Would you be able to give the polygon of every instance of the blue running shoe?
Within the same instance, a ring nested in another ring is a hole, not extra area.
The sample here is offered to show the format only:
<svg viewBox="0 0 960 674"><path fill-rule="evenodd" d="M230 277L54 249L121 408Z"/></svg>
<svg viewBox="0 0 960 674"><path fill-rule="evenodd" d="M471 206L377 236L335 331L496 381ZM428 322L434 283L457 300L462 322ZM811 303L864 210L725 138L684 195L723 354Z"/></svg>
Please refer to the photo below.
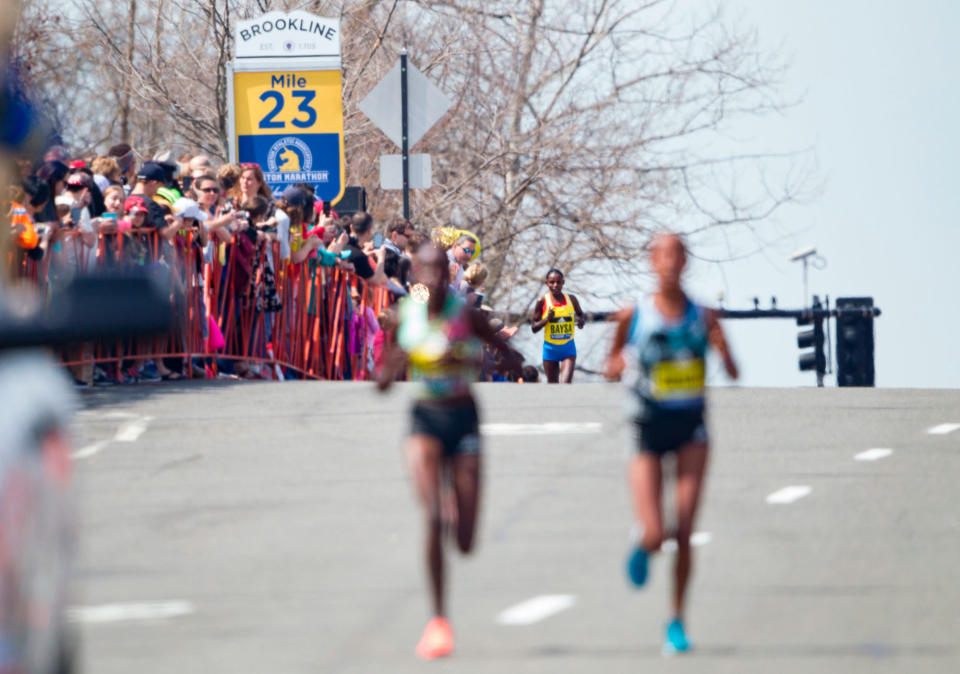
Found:
<svg viewBox="0 0 960 674"><path fill-rule="evenodd" d="M662 649L664 655L670 655L687 652L691 649L691 645L688 641L682 621L679 619L674 619L666 626L665 637Z"/></svg>
<svg viewBox="0 0 960 674"><path fill-rule="evenodd" d="M634 586L641 587L645 584L648 576L648 564L649 554L638 544L632 551L628 557L627 562L627 573L628 577Z"/></svg>

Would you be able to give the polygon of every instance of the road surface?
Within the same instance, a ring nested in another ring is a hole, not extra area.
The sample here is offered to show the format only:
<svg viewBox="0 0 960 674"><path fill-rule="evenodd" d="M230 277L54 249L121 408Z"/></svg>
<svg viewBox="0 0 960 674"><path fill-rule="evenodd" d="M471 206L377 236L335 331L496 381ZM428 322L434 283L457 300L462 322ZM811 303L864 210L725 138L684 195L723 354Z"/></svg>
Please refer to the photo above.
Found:
<svg viewBox="0 0 960 674"><path fill-rule="evenodd" d="M711 392L713 451L704 506L697 524L697 559L687 622L696 652L666 661L660 654L672 555L668 550L653 561L649 585L639 592L628 588L623 569L631 518L623 470L629 442L616 385L478 385L485 429L485 485L479 547L470 559L450 557L450 618L457 636L455 655L444 662L420 663L412 651L429 614L421 549L422 527L406 477L402 448L409 402L402 386L386 397L359 383L188 383L98 390L83 396L77 455L82 535L75 617L81 624L84 671L99 674L378 672L456 671L461 672L960 672L960 391L718 389Z"/></svg>

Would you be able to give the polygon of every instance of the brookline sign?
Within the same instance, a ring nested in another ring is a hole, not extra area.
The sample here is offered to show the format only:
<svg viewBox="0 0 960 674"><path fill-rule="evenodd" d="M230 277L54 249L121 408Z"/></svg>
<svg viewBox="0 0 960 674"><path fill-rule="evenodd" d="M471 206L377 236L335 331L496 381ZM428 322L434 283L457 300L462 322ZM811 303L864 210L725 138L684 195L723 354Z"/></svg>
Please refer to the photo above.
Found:
<svg viewBox="0 0 960 674"><path fill-rule="evenodd" d="M231 135L229 154L232 163L257 163L263 172L265 181L275 195L295 183L310 183L314 188L316 196L326 202L336 202L343 196L345 171L339 19L319 17L300 10L289 12L271 12L251 20L237 22L234 32L235 59L228 65L228 94Z"/></svg>
<svg viewBox="0 0 960 674"><path fill-rule="evenodd" d="M264 58L316 57L339 56L341 47L340 32L340 20L318 17L301 10L289 12L273 11L250 20L238 21L235 28L235 55L237 59Z"/></svg>

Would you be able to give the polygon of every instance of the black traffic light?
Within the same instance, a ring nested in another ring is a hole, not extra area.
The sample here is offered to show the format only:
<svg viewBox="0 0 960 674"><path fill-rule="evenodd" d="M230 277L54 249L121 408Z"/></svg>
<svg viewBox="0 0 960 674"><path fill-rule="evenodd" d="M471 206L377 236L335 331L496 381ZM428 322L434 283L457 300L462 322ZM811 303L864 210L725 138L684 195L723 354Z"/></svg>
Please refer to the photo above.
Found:
<svg viewBox="0 0 960 674"><path fill-rule="evenodd" d="M873 330L874 314L872 297L837 298L836 305L837 314L836 330L837 386L858 386L875 387L874 349L874 334Z"/></svg>
<svg viewBox="0 0 960 674"><path fill-rule="evenodd" d="M799 357L798 364L801 371L816 370L818 387L823 385L823 377L826 371L826 361L824 323L824 316L820 312L822 308L818 298L814 297L812 310L808 314L797 317L797 326L813 326L799 332L797 338L797 344L800 349L808 349L812 347L812 351L802 351Z"/></svg>
<svg viewBox="0 0 960 674"><path fill-rule="evenodd" d="M798 318L796 323L800 326L814 324L811 328L799 332L797 338L798 347L802 349L813 347L813 351L801 352L798 362L800 371L816 370L819 375L825 374L826 364L824 347L825 341L822 318Z"/></svg>

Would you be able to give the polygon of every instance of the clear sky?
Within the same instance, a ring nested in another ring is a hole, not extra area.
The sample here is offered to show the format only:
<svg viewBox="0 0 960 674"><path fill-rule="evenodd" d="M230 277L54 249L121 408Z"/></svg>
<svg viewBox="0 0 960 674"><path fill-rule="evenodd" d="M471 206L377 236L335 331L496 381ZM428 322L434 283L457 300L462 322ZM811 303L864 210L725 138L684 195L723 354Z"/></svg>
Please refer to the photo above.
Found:
<svg viewBox="0 0 960 674"><path fill-rule="evenodd" d="M834 297L871 295L884 314L875 324L877 385L887 387L960 387L960 355L958 351L960 272L960 169L960 47L955 34L960 22L960 2L925 0L907 3L859 0L790 2L779 0L727 0L728 16L740 16L757 27L763 44L776 48L778 44L793 59L786 83L790 91L803 93L803 103L750 132L754 139L772 149L813 147L824 190L813 202L782 211L774 228L791 234L759 256L724 264L721 270L704 262L693 266L688 281L696 297L713 304L722 289L729 308L749 308L755 295L766 308L773 294L782 308L798 307L802 294L800 265L785 260L791 251L815 245L827 261L826 269L810 271L810 292ZM727 321L727 331L740 357L743 384L766 386L813 385L814 375L797 371L796 326L788 320L768 321Z"/></svg>

